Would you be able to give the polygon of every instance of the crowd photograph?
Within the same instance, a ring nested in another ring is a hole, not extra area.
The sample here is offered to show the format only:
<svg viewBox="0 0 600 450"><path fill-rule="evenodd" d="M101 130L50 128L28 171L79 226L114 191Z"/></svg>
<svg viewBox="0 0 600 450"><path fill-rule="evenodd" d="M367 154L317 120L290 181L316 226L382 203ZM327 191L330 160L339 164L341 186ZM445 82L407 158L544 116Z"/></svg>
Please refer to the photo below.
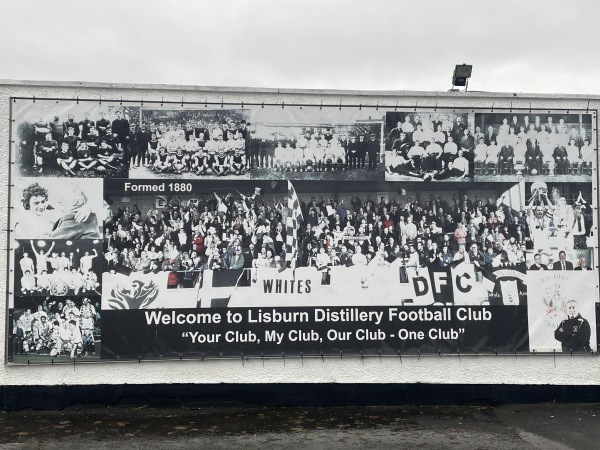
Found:
<svg viewBox="0 0 600 450"><path fill-rule="evenodd" d="M389 181L431 181L438 180L461 181L473 181L474 173L474 159L475 139L468 112L414 112L387 112L386 117L386 140L385 179Z"/></svg>
<svg viewBox="0 0 600 450"><path fill-rule="evenodd" d="M509 192L515 185L504 183L484 184L473 189L458 190L455 184L439 185L446 188L434 194L423 194L410 183L399 191L396 184L381 182L376 185L368 183L295 182L302 214L297 231L297 251L291 259L287 245L287 218L292 212L288 209L287 190L283 183L252 182L234 187L217 189L210 184L194 185L194 194L163 196L147 194L128 197L126 203L122 202L120 194L107 189L112 217L104 223L104 272L127 274L168 272L168 287L172 289L201 288L204 271L237 271L240 286L251 281L255 269L266 268L313 267L322 272L322 284L331 283L329 271L334 266L402 267L410 273L423 269L453 267L465 262L474 266L478 272L493 273L497 268L510 267L525 274L525 250L531 246L531 236L524 199L513 200Z"/></svg>
<svg viewBox="0 0 600 450"><path fill-rule="evenodd" d="M23 297L16 300L15 308L11 311L9 337L9 361L14 362L50 362L50 360L71 359L91 360L100 358L101 316L100 301L99 297L91 297L80 295L71 297L59 297L47 296L43 300L38 297Z"/></svg>
<svg viewBox="0 0 600 450"><path fill-rule="evenodd" d="M101 295L101 278L103 262L101 253L102 245L100 238L93 240L19 240L15 253L17 270L14 277L15 295L20 296L46 296L61 297L75 295L97 296Z"/></svg>
<svg viewBox="0 0 600 450"><path fill-rule="evenodd" d="M475 176L478 181L508 181L516 176L528 181L590 182L597 158L597 143L593 131L591 114L545 113L475 113Z"/></svg>

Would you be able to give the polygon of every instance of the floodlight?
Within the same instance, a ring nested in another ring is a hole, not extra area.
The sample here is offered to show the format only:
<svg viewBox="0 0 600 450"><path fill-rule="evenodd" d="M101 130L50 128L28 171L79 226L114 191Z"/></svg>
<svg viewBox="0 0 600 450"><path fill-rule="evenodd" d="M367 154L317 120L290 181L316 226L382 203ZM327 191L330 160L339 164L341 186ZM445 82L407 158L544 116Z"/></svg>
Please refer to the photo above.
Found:
<svg viewBox="0 0 600 450"><path fill-rule="evenodd" d="M456 65L453 76L452 80L452 84L453 88L456 86L464 86L466 91L468 84L468 80L471 76L472 72L472 65L463 64L461 65Z"/></svg>

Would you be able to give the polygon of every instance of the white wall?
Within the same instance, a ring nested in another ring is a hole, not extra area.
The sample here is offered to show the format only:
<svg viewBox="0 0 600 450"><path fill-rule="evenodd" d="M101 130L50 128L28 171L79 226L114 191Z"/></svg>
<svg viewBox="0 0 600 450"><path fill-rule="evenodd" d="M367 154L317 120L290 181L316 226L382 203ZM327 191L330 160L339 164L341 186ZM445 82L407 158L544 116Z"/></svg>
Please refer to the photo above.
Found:
<svg viewBox="0 0 600 450"><path fill-rule="evenodd" d="M597 385L600 365L600 358L589 356L559 356L555 362L552 356L471 356L467 357L443 356L416 357L386 358L370 357L361 361L359 356L325 359L323 363L320 358L293 358L286 358L285 366L282 359L268 360L255 359L245 360L243 366L241 360L156 362L129 363L123 362L47 366L4 366L0 374L2 385L107 384L196 383L401 383L476 384L531 384L554 385Z"/></svg>
<svg viewBox="0 0 600 450"><path fill-rule="evenodd" d="M154 362L131 363L124 362L31 366L0 366L0 385L116 384L179 383L407 383L592 385L598 383L600 360L597 356L526 356L435 356L392 358L369 357L363 360L358 356L325 359L323 363L320 358L290 358L269 360L251 359L242 363L241 359L229 360ZM9 96L74 99L78 98L111 99L191 101L279 103L284 102L287 106L300 103L356 105L393 110L394 105L423 108L444 107L501 108L582 109L599 110L600 98L561 95L551 96L511 94L422 92L294 91L290 90L235 88L206 88L194 86L138 86L83 83L53 83L0 81L0 163L2 179L8 180L9 142ZM6 330L6 302L0 300L0 330ZM8 205L8 184L5 180L0 186L0 203ZM7 208L3 208L0 214L0 229L7 230ZM0 248L7 249L7 233L0 232ZM0 259L0 274L7 274L6 257ZM0 345L2 357L6 354L6 339ZM2 291L6 291L6 279L1 278Z"/></svg>

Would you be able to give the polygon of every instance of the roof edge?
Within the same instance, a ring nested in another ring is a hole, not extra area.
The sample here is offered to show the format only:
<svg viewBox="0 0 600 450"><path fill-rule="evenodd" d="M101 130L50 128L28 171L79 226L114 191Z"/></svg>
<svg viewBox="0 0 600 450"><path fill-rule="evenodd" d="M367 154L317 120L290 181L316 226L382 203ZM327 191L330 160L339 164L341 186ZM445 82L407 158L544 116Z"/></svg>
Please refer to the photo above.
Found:
<svg viewBox="0 0 600 450"><path fill-rule="evenodd" d="M347 90L325 89L279 88L229 86L211 86L189 85L117 83L103 82L75 81L14 80L10 79L0 79L0 87L49 87L75 89L102 89L125 90L193 91L200 92L250 94L248 93L269 94L288 94L343 96L386 97L424 97L428 98L443 97L478 98L486 97L505 98L517 98L554 99L558 97L566 99L600 100L600 94L528 93L480 91L421 91L399 90L395 91L383 90Z"/></svg>

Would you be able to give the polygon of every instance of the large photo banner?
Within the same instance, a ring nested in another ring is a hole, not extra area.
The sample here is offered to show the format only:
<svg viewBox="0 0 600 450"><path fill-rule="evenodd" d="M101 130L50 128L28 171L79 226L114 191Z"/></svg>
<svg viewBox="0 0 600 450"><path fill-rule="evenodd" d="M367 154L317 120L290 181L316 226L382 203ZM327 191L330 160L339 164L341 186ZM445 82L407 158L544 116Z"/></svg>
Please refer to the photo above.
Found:
<svg viewBox="0 0 600 450"><path fill-rule="evenodd" d="M87 361L277 355L363 354L518 353L540 352L577 353L598 351L597 160L596 115L581 111L520 112L462 109L430 110L271 105L173 105L31 99L11 100L11 187L7 362L12 363L53 363L79 359Z"/></svg>

